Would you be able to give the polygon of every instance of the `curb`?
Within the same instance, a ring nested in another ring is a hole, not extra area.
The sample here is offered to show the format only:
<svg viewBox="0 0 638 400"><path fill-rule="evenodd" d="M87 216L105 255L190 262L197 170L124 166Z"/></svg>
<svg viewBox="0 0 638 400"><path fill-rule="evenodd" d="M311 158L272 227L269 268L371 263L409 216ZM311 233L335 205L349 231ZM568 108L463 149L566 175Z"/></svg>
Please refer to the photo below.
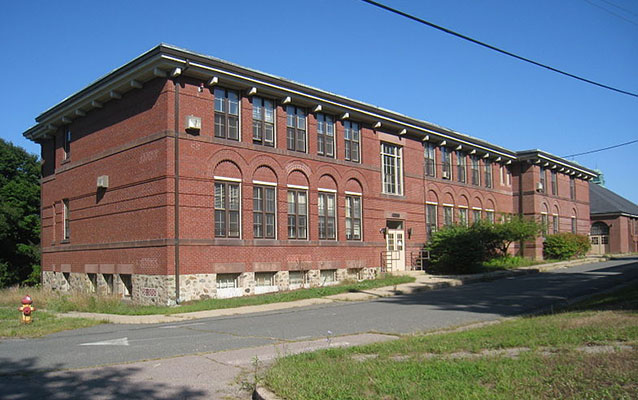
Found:
<svg viewBox="0 0 638 400"><path fill-rule="evenodd" d="M266 388L262 386L257 386L253 392L252 395L251 399L254 400L280 400L282 399Z"/></svg>
<svg viewBox="0 0 638 400"><path fill-rule="evenodd" d="M92 319L121 324L147 324L180 322L202 318L238 315L261 312L281 310L320 304L327 304L342 301L362 301L399 295L404 295L464 285L476 282L487 282L514 276L533 274L581 265L605 261L605 257L591 258L537 265L509 270L497 271L471 275L447 275L438 276L424 275L421 281L418 277L415 282L373 289L366 291L351 293L344 293L330 296L280 303L273 303L260 305L182 313L163 315L126 315L73 312L57 314L61 316ZM430 279L435 281L429 282L424 279Z"/></svg>

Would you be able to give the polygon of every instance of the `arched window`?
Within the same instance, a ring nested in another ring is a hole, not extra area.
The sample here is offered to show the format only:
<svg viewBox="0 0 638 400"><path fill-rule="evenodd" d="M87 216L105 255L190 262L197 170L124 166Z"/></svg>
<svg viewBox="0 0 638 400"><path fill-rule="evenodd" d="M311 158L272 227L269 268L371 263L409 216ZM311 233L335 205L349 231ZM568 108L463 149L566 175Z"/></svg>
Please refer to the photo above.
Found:
<svg viewBox="0 0 638 400"><path fill-rule="evenodd" d="M601 222L597 222L592 225L591 230L591 235L609 235L609 228L605 223Z"/></svg>

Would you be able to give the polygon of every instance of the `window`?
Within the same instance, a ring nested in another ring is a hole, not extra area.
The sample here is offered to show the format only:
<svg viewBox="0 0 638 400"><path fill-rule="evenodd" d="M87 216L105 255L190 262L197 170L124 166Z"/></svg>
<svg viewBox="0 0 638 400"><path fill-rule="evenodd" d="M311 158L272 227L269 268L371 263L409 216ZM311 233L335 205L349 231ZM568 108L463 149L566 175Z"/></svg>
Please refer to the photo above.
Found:
<svg viewBox="0 0 638 400"><path fill-rule="evenodd" d="M215 137L233 140L239 140L239 96L237 91L216 87L214 90L214 98L215 124L214 128L215 132Z"/></svg>
<svg viewBox="0 0 638 400"><path fill-rule="evenodd" d="M444 225L448 226L453 224L453 207L451 206L445 206L443 207L444 213Z"/></svg>
<svg viewBox="0 0 638 400"><path fill-rule="evenodd" d="M306 271L290 271L289 274L289 285L296 285L300 286L308 283L308 272Z"/></svg>
<svg viewBox="0 0 638 400"><path fill-rule="evenodd" d="M402 173L401 148L395 145L384 143L381 144L382 166L383 169L382 176L383 193L401 195L402 193Z"/></svg>
<svg viewBox="0 0 638 400"><path fill-rule="evenodd" d="M546 173L545 168L541 167L540 168L540 176L541 192L545 194L547 193L546 186Z"/></svg>
<svg viewBox="0 0 638 400"><path fill-rule="evenodd" d="M428 143L426 143L424 151L425 165L425 176L436 177L435 149L435 145Z"/></svg>
<svg viewBox="0 0 638 400"><path fill-rule="evenodd" d="M319 239L325 240L329 239L333 240L337 238L335 234L336 230L336 216L335 193L321 192L318 195L318 213L319 219L318 223L319 235Z"/></svg>
<svg viewBox="0 0 638 400"><path fill-rule="evenodd" d="M331 269L329 270L321 270L320 272L320 276L321 284L332 283L336 282L336 271L335 269Z"/></svg>
<svg viewBox="0 0 638 400"><path fill-rule="evenodd" d="M274 239L276 230L275 225L275 214L276 192L276 188L271 186L253 186L253 232L254 238L267 238Z"/></svg>
<svg viewBox="0 0 638 400"><path fill-rule="evenodd" d="M102 274L106 285L107 294L111 294L115 293L114 281L114 277L113 274Z"/></svg>
<svg viewBox="0 0 638 400"><path fill-rule="evenodd" d="M97 273L87 273L87 277L89 281L90 285L90 289L93 293L97 292Z"/></svg>
<svg viewBox="0 0 638 400"><path fill-rule="evenodd" d="M259 287L268 286L275 286L275 272L256 272L255 275L255 285Z"/></svg>
<svg viewBox="0 0 638 400"><path fill-rule="evenodd" d="M238 288L239 274L216 274L216 288L221 289Z"/></svg>
<svg viewBox="0 0 638 400"><path fill-rule="evenodd" d="M478 157L474 155L470 157L471 163L471 183L474 185L480 185L479 161Z"/></svg>
<svg viewBox="0 0 638 400"><path fill-rule="evenodd" d="M499 164L499 168L500 184L502 187L505 183L504 178L504 166L501 164Z"/></svg>
<svg viewBox="0 0 638 400"><path fill-rule="evenodd" d="M552 195L558 195L558 191L557 174L555 171L551 171L550 174L551 183Z"/></svg>
<svg viewBox="0 0 638 400"><path fill-rule="evenodd" d="M460 151L457 151L456 156L457 154L457 180L460 182L465 183L466 181L466 158L465 154Z"/></svg>
<svg viewBox="0 0 638 400"><path fill-rule="evenodd" d="M571 232L573 233L577 233L576 230L577 230L576 217L572 216L571 219Z"/></svg>
<svg viewBox="0 0 638 400"><path fill-rule="evenodd" d="M426 226L427 236L428 240L432 238L432 235L436 232L437 228L437 204L426 204Z"/></svg>
<svg viewBox="0 0 638 400"><path fill-rule="evenodd" d="M344 145L345 151L345 160L356 162L360 162L360 127L358 123L350 121L344 121L344 135L345 141Z"/></svg>
<svg viewBox="0 0 638 400"><path fill-rule="evenodd" d="M475 223L480 221L482 217L482 213L481 209L473 209L472 212L473 222Z"/></svg>
<svg viewBox="0 0 638 400"><path fill-rule="evenodd" d="M240 210L240 194L239 183L223 182L215 182L215 237L222 237L238 238L240 235Z"/></svg>
<svg viewBox="0 0 638 400"><path fill-rule="evenodd" d="M492 165L491 161L486 159L485 161L484 159L485 177L485 187L490 188L493 186L492 177Z"/></svg>
<svg viewBox="0 0 638 400"><path fill-rule="evenodd" d="M445 147L441 147L442 177L444 179L452 179L451 157L450 156L449 150Z"/></svg>
<svg viewBox="0 0 638 400"><path fill-rule="evenodd" d="M486 210L486 217L489 222L493 224L494 222L495 224L495 215L494 210Z"/></svg>
<svg viewBox="0 0 638 400"><path fill-rule="evenodd" d="M69 240L70 238L70 227L69 229L70 221L70 217L69 200L67 199L63 199L63 221L64 219L63 228L63 240Z"/></svg>
<svg viewBox="0 0 638 400"><path fill-rule="evenodd" d="M63 149L64 155L63 159L65 160L70 158L70 153L71 151L70 146L72 138L71 137L71 132L70 128L67 127L65 130L63 140Z"/></svg>
<svg viewBox="0 0 638 400"><path fill-rule="evenodd" d="M459 224L466 226L468 225L468 212L467 208L459 208Z"/></svg>
<svg viewBox="0 0 638 400"><path fill-rule="evenodd" d="M507 186L511 186L511 172L509 168L505 167L506 169L506 180Z"/></svg>
<svg viewBox="0 0 638 400"><path fill-rule="evenodd" d="M543 236L547 235L548 231L548 215L545 213L541 213L541 218L542 232Z"/></svg>
<svg viewBox="0 0 638 400"><path fill-rule="evenodd" d="M317 121L318 154L328 157L334 157L334 117L332 116L321 113L317 113L316 117Z"/></svg>
<svg viewBox="0 0 638 400"><path fill-rule="evenodd" d="M553 215L552 218L552 233L556 234L557 233L559 232L559 219L558 215Z"/></svg>
<svg viewBox="0 0 638 400"><path fill-rule="evenodd" d="M302 152L306 152L306 112L301 108L290 105L286 107L287 119L287 146L288 150Z"/></svg>
<svg viewBox="0 0 638 400"><path fill-rule="evenodd" d="M346 240L361 240L361 196L355 195L347 195L345 199L346 201L345 215L346 235Z"/></svg>
<svg viewBox="0 0 638 400"><path fill-rule="evenodd" d="M575 178L572 176L570 176L570 198L571 200L575 200L576 199L575 182Z"/></svg>
<svg viewBox="0 0 638 400"><path fill-rule="evenodd" d="M275 133L274 122L275 118L274 103L272 100L262 98L254 96L252 100L253 108L253 143L274 147L275 143Z"/></svg>
<svg viewBox="0 0 638 400"><path fill-rule="evenodd" d="M307 239L307 192L304 190L288 190L288 239Z"/></svg>

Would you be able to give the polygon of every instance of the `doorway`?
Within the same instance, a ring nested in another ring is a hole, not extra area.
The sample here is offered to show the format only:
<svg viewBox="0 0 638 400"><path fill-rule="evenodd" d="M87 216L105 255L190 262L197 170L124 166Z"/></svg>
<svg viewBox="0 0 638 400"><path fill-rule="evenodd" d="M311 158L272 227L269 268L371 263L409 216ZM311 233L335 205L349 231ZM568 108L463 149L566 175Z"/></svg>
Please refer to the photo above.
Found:
<svg viewBox="0 0 638 400"><path fill-rule="evenodd" d="M394 221L388 220L386 226L386 267L389 272L401 271L405 271L405 236L402 221Z"/></svg>
<svg viewBox="0 0 638 400"><path fill-rule="evenodd" d="M591 227L590 235L591 247L591 254L598 255L603 255L609 253L610 249L609 242L609 226L602 222L595 222Z"/></svg>

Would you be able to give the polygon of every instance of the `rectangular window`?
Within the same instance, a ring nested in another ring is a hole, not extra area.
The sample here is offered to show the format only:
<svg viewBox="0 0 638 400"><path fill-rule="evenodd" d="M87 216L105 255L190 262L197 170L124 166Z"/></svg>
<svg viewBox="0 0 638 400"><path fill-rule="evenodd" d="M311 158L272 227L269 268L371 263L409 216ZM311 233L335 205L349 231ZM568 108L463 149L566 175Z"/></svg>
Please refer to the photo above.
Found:
<svg viewBox="0 0 638 400"><path fill-rule="evenodd" d="M304 109L289 105L286 107L287 121L287 149L293 151L306 152L306 113Z"/></svg>
<svg viewBox="0 0 638 400"><path fill-rule="evenodd" d="M552 195L558 195L558 191L557 174L555 171L551 171L550 174L551 183Z"/></svg>
<svg viewBox="0 0 638 400"><path fill-rule="evenodd" d="M216 288L220 289L239 288L239 274L216 274Z"/></svg>
<svg viewBox="0 0 638 400"><path fill-rule="evenodd" d="M493 210L486 210L486 216L487 220L491 223L495 223L495 214Z"/></svg>
<svg viewBox="0 0 638 400"><path fill-rule="evenodd" d="M345 215L346 233L346 240L361 240L361 196L347 195L345 199L346 201Z"/></svg>
<svg viewBox="0 0 638 400"><path fill-rule="evenodd" d="M504 178L504 166L501 164L500 163L499 168L500 184L502 187L505 183Z"/></svg>
<svg viewBox="0 0 638 400"><path fill-rule="evenodd" d="M543 236L546 236L548 232L548 215L545 213L541 213L541 218L542 232Z"/></svg>
<svg viewBox="0 0 638 400"><path fill-rule="evenodd" d="M443 207L444 213L444 225L448 226L453 224L453 207L451 206L445 206Z"/></svg>
<svg viewBox="0 0 638 400"><path fill-rule="evenodd" d="M223 182L215 182L215 237L221 237L238 238L240 235L240 192L239 183Z"/></svg>
<svg viewBox="0 0 638 400"><path fill-rule="evenodd" d="M334 193L322 192L318 192L318 215L319 219L318 221L319 239L326 240L336 240L336 202Z"/></svg>
<svg viewBox="0 0 638 400"><path fill-rule="evenodd" d="M253 143L273 147L275 146L275 130L274 125L275 117L274 100L266 99L255 96L252 100L253 108Z"/></svg>
<svg viewBox="0 0 638 400"><path fill-rule="evenodd" d="M482 218L482 213L480 209L473 209L472 212L473 221L474 223L479 222Z"/></svg>
<svg viewBox="0 0 638 400"><path fill-rule="evenodd" d="M275 286L275 272L256 272L255 275L255 285L259 287L268 286Z"/></svg>
<svg viewBox="0 0 638 400"><path fill-rule="evenodd" d="M275 220L276 188L271 186L253 186L253 232L254 238L267 238L274 239L276 228Z"/></svg>
<svg viewBox="0 0 638 400"><path fill-rule="evenodd" d="M288 202L288 239L307 239L307 192L304 190L288 190L287 196Z"/></svg>
<svg viewBox="0 0 638 400"><path fill-rule="evenodd" d="M344 136L345 160L356 162L360 162L360 127L358 123L350 121L343 121L344 129Z"/></svg>
<svg viewBox="0 0 638 400"><path fill-rule="evenodd" d="M509 168L505 167L506 169L506 180L507 186L511 186L511 170L510 172Z"/></svg>
<svg viewBox="0 0 638 400"><path fill-rule="evenodd" d="M291 285L300 286L308 283L308 272L306 271L290 271L289 274L289 285Z"/></svg>
<svg viewBox="0 0 638 400"><path fill-rule="evenodd" d="M401 195L402 193L402 162L401 157L402 149L398 146L385 143L381 143L382 169L383 167L382 177L383 193Z"/></svg>
<svg viewBox="0 0 638 400"><path fill-rule="evenodd" d="M72 138L71 136L71 132L70 128L67 127L65 130L63 140L63 159L65 160L70 158L70 154L71 150L70 146Z"/></svg>
<svg viewBox="0 0 638 400"><path fill-rule="evenodd" d="M335 133L334 120L333 116L321 113L317 113L316 117L317 121L318 154L328 157L334 157L334 135Z"/></svg>
<svg viewBox="0 0 638 400"><path fill-rule="evenodd" d="M493 184L492 179L492 163L491 161L486 159L485 161L484 159L485 177L485 187L490 188L492 188Z"/></svg>
<svg viewBox="0 0 638 400"><path fill-rule="evenodd" d="M466 157L464 153L460 151L456 151L457 163L457 180L460 182L465 183L466 181Z"/></svg>
<svg viewBox="0 0 638 400"><path fill-rule="evenodd" d="M87 276L90 283L90 289L93 293L97 292L97 273L87 273Z"/></svg>
<svg viewBox="0 0 638 400"><path fill-rule="evenodd" d="M70 238L70 217L69 200L67 199L63 199L63 218L64 222L63 227L63 240L69 240Z"/></svg>
<svg viewBox="0 0 638 400"><path fill-rule="evenodd" d="M467 208L459 208L459 224L465 226L469 225L468 224L468 212Z"/></svg>
<svg viewBox="0 0 638 400"><path fill-rule="evenodd" d="M540 176L541 192L545 194L547 193L546 182L546 173L545 168L541 167L540 168Z"/></svg>
<svg viewBox="0 0 638 400"><path fill-rule="evenodd" d="M426 204L426 226L427 236L428 240L432 238L432 236L437 230L437 206L434 204Z"/></svg>
<svg viewBox="0 0 638 400"><path fill-rule="evenodd" d="M570 198L571 200L575 200L576 199L575 182L575 178L572 176L570 176Z"/></svg>
<svg viewBox="0 0 638 400"><path fill-rule="evenodd" d="M556 234L557 233L559 232L559 219L558 215L553 215L552 218L552 233Z"/></svg>
<svg viewBox="0 0 638 400"><path fill-rule="evenodd" d="M320 277L322 285L328 283L332 283L336 282L336 271L335 269L332 269L328 270L321 270L320 273Z"/></svg>
<svg viewBox="0 0 638 400"><path fill-rule="evenodd" d="M426 143L424 151L425 165L425 176L436 177L435 148L434 144Z"/></svg>
<svg viewBox="0 0 638 400"><path fill-rule="evenodd" d="M445 147L441 147L442 177L444 179L452 179L451 159L449 150Z"/></svg>
<svg viewBox="0 0 638 400"><path fill-rule="evenodd" d="M215 137L233 140L239 140L239 95L237 91L216 87L214 88L214 99L215 123L214 127L215 133Z"/></svg>
<svg viewBox="0 0 638 400"><path fill-rule="evenodd" d="M470 157L471 163L471 183L474 185L480 185L479 160L477 156L474 155Z"/></svg>

